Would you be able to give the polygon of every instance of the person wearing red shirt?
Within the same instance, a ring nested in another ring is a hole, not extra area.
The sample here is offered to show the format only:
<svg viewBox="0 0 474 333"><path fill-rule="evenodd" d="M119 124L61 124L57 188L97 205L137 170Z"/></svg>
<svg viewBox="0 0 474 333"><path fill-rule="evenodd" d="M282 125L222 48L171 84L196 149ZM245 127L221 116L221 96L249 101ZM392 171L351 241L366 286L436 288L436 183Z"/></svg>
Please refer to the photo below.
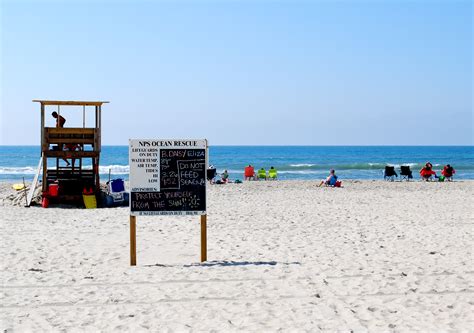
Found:
<svg viewBox="0 0 474 333"><path fill-rule="evenodd" d="M244 180L255 180L255 174L254 167L249 164L244 170Z"/></svg>
<svg viewBox="0 0 474 333"><path fill-rule="evenodd" d="M450 164L447 164L443 169L441 173L445 178L448 181L452 181L453 179L453 177L456 171L455 170Z"/></svg>
<svg viewBox="0 0 474 333"><path fill-rule="evenodd" d="M427 162L424 167L420 170L420 175L422 178L422 180L428 181L432 179L432 175L436 177L436 172L432 170L432 164L429 162Z"/></svg>

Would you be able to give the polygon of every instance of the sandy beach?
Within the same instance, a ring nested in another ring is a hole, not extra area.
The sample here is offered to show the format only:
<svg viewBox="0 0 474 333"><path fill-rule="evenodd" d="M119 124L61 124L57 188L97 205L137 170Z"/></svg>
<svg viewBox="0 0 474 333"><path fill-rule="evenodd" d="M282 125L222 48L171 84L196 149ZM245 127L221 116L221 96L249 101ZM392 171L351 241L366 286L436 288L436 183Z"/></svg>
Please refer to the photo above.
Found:
<svg viewBox="0 0 474 333"><path fill-rule="evenodd" d="M473 236L473 180L445 183L362 181L343 181L344 188L318 188L316 181L276 181L208 186L208 263L199 263L200 233L199 217L138 217L137 222L137 267L129 267L129 208L118 208L87 210L12 206L6 197L14 191L4 182L0 187L2 303L0 327L3 332L58 331L261 331L471 331L474 326L474 273L472 252Z"/></svg>

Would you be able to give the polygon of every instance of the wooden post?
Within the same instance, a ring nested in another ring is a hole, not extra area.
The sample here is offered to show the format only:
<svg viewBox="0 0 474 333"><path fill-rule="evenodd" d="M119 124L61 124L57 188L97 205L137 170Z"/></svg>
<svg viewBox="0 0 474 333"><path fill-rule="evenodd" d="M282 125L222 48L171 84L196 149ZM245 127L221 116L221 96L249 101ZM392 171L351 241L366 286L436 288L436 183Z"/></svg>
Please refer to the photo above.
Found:
<svg viewBox="0 0 474 333"><path fill-rule="evenodd" d="M130 265L132 266L136 266L136 216L130 216Z"/></svg>
<svg viewBox="0 0 474 333"><path fill-rule="evenodd" d="M101 105L99 105L98 108L98 130L99 128L98 135L98 150L100 153L101 149L101 113Z"/></svg>
<svg viewBox="0 0 474 333"><path fill-rule="evenodd" d="M44 153L46 149L45 134L45 107L43 103L41 103L41 154L43 161L42 187L42 191L43 193L46 191L47 187L47 158L46 158ZM48 150L49 148L49 142L48 144Z"/></svg>
<svg viewBox="0 0 474 333"><path fill-rule="evenodd" d="M207 215L201 215L201 262L207 261Z"/></svg>
<svg viewBox="0 0 474 333"><path fill-rule="evenodd" d="M28 203L27 194L25 180L23 176L23 187L25 199L25 203L26 203L25 207L29 207ZM33 184L32 186L34 186Z"/></svg>
<svg viewBox="0 0 474 333"><path fill-rule="evenodd" d="M43 153L45 145L45 134L44 136L45 128L45 108L43 103L41 103L41 142L41 154Z"/></svg>

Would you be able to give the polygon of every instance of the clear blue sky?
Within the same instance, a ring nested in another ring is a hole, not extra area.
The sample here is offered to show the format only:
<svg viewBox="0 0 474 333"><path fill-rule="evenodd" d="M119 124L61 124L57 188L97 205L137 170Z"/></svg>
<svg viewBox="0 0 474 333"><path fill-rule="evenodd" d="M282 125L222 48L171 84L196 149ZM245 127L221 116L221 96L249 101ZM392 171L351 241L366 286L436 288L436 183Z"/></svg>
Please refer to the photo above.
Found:
<svg viewBox="0 0 474 333"><path fill-rule="evenodd" d="M127 145L129 138L207 138L213 145L238 144L303 145L412 145L473 144L472 27L473 8L471 1L225 1L77 1L67 5L60 1L25 1L1 0L1 127L0 144L39 144L40 119L39 106L31 99L111 100L103 109L103 143ZM78 111L63 109L69 126L82 126Z"/></svg>

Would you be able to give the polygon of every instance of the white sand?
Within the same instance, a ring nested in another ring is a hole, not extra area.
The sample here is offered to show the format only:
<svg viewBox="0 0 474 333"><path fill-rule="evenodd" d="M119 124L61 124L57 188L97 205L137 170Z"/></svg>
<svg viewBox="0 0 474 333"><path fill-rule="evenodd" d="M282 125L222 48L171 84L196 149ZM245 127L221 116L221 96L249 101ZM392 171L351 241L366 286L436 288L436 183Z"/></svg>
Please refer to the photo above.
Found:
<svg viewBox="0 0 474 333"><path fill-rule="evenodd" d="M0 208L2 241L1 256L2 303L0 327L2 331L145 331L312 331L471 331L474 326L473 237L473 182L435 183L390 183L378 181L345 182L345 189L317 188L315 182L279 181L212 186L209 191L208 210L208 263L199 264L199 217L145 217L137 219L138 267L129 267L129 229L128 208L88 210L74 209L13 207L5 203ZM0 197L4 197L8 191L3 183Z"/></svg>

